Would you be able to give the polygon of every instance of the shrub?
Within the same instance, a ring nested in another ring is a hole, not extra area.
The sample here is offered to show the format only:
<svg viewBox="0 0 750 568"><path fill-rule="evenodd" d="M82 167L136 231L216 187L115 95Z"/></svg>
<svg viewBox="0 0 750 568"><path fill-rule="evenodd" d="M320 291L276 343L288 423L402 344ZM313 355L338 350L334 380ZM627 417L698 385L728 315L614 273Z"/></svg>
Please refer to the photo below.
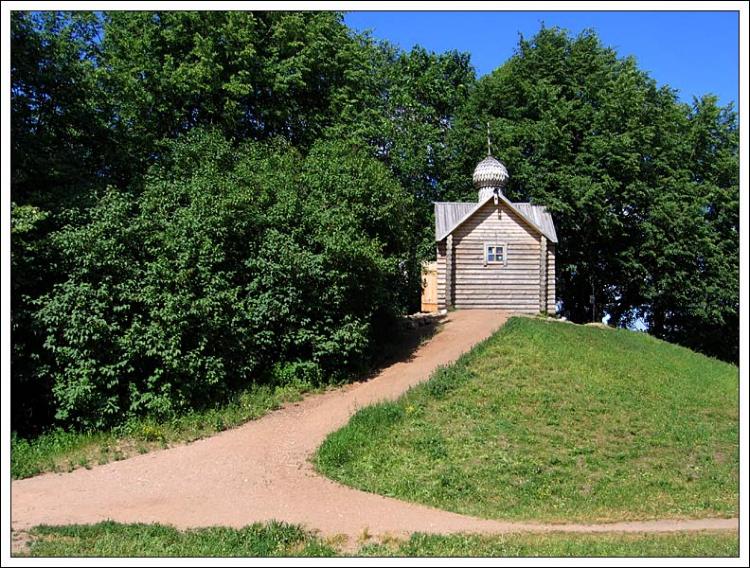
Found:
<svg viewBox="0 0 750 568"><path fill-rule="evenodd" d="M411 199L381 164L346 142L319 142L305 158L281 140L270 144L246 143L237 148L214 132L196 130L167 146L169 151L147 177L141 194L132 195L110 190L91 211L91 222L53 235L68 277L43 298L38 322L46 331L45 345L55 360L50 370L59 422L97 428L114 425L130 416L147 415L164 418L188 408L205 406L255 382L320 384L324 377L341 377L366 365L380 332L403 307L402 291L411 244Z"/></svg>

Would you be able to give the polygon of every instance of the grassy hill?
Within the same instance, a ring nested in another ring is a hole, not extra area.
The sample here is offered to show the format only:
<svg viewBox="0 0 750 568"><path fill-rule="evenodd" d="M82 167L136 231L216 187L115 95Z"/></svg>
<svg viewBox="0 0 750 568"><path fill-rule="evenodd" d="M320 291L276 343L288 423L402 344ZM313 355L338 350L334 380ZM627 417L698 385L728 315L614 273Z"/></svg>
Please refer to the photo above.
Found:
<svg viewBox="0 0 750 568"><path fill-rule="evenodd" d="M359 411L346 427L330 435L314 458L321 473L356 488L485 518L557 521L604 521L676 517L735 516L738 512L738 368L640 333L527 318L512 318L499 332L395 402L376 405Z"/></svg>

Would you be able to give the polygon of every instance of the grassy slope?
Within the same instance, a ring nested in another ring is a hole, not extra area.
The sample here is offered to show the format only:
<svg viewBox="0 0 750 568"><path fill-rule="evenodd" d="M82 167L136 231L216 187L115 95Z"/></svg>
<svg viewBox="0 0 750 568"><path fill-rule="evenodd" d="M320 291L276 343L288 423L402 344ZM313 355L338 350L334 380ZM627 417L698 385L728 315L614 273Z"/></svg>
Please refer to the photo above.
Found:
<svg viewBox="0 0 750 568"><path fill-rule="evenodd" d="M738 368L638 333L525 318L513 318L493 337L397 401L362 409L346 427L330 435L316 456L317 468L328 476L358 488L458 512L490 518L529 519L545 521L602 521L672 517L732 516L737 514L738 458Z"/></svg>
<svg viewBox="0 0 750 568"><path fill-rule="evenodd" d="M218 527L183 531L162 525L124 524L107 522L94 525L77 525L58 527L37 527L31 531L29 555L57 557L62 556L180 556L184 557L329 556L342 554L337 539L324 540L298 527L281 523L257 524L240 529ZM360 547L357 556L696 556L738 556L738 538L735 532L711 533L637 534L512 534L497 536L454 535L450 536L415 534L407 541L390 539L381 543L370 543Z"/></svg>

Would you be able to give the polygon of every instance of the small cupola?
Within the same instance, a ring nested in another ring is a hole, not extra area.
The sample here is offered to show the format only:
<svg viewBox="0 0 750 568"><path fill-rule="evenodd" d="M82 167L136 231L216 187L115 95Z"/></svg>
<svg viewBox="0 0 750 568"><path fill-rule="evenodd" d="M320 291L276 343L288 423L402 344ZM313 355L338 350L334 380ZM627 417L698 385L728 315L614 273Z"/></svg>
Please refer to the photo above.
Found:
<svg viewBox="0 0 750 568"><path fill-rule="evenodd" d="M473 174L473 182L475 187L478 191L478 202L496 193L502 193L502 190L509 178L508 172L504 164L491 155L491 146L489 132L489 122L487 125L487 157L477 164Z"/></svg>

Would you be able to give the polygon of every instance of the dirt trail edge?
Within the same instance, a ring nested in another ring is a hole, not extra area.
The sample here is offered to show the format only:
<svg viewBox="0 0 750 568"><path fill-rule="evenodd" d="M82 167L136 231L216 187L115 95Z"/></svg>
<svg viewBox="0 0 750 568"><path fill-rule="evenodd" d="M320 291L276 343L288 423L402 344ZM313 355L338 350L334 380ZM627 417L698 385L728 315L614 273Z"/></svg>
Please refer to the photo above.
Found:
<svg viewBox="0 0 750 568"><path fill-rule="evenodd" d="M522 523L487 520L448 512L348 488L316 474L308 459L328 434L344 425L355 411L380 400L396 398L410 387L427 379L435 368L452 362L478 342L488 337L506 321L508 314L496 311L470 310L449 313L442 331L421 347L406 361L391 365L373 379L319 395L315 395L232 430L189 444L138 456L126 460L61 474L53 473L12 482L12 529L19 531L41 524L92 523L108 519L122 522L165 523L181 528L217 525L240 527L259 521L277 520L301 524L327 535L343 534L355 538L366 530L370 535L407 535L413 532L453 533L458 532L495 533L526 531L568 531L572 532L647 531L662 532L688 530L737 529L738 519L663 520L590 525Z"/></svg>

